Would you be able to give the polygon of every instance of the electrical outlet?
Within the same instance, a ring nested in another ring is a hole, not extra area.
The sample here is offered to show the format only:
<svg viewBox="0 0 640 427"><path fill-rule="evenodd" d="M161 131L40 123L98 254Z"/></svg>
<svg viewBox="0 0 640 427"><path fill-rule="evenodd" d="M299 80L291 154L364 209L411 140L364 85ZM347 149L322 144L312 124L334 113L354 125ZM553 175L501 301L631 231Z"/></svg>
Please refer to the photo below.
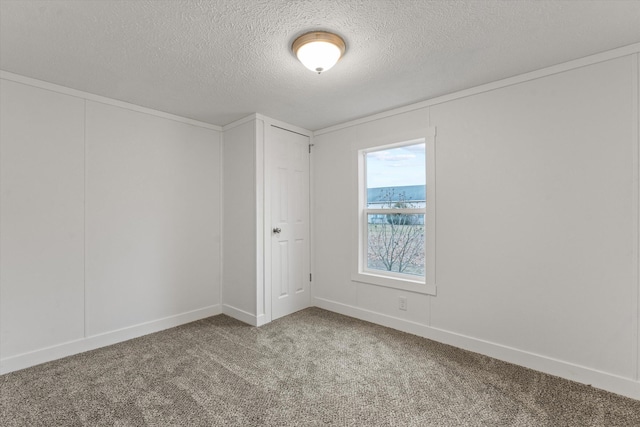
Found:
<svg viewBox="0 0 640 427"><path fill-rule="evenodd" d="M401 296L398 301L399 303L399 310L406 311L407 309L407 298L403 296Z"/></svg>

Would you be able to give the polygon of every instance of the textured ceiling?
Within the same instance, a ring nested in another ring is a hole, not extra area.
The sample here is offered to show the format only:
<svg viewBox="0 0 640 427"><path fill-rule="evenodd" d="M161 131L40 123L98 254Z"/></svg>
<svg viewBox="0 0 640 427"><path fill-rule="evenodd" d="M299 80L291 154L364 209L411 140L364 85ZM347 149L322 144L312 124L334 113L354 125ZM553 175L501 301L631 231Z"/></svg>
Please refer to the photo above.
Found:
<svg viewBox="0 0 640 427"><path fill-rule="evenodd" d="M0 0L0 69L221 126L255 112L313 130L404 105L640 41L640 1L430 1L408 0L130 0L62 1ZM333 69L319 76L305 69L289 51L294 37L312 29L330 29L342 35L347 43L347 55Z"/></svg>

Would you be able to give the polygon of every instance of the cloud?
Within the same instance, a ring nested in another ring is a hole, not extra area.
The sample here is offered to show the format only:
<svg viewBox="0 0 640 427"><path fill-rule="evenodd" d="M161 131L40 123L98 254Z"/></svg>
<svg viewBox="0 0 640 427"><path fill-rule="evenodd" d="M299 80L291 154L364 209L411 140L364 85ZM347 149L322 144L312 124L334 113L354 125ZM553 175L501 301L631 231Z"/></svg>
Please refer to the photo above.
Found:
<svg viewBox="0 0 640 427"><path fill-rule="evenodd" d="M407 146L403 147L404 150L420 153L424 153L425 151L425 144L423 143L424 144L419 144Z"/></svg>
<svg viewBox="0 0 640 427"><path fill-rule="evenodd" d="M391 153L387 151L376 151L378 152L369 153L370 158L374 158L381 161L391 161L395 162L399 161L408 160L415 158L417 156L414 154L401 154Z"/></svg>

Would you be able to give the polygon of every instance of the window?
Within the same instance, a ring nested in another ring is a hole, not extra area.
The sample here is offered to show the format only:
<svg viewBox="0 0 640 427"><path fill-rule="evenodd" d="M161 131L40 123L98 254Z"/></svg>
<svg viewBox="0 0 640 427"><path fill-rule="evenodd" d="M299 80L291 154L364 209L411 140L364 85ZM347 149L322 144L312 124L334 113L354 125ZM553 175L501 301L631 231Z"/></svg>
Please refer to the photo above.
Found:
<svg viewBox="0 0 640 427"><path fill-rule="evenodd" d="M435 229L433 200L434 188L428 185L429 180L432 184L436 176L427 166L436 164L429 157L434 155L433 138L407 141L400 143L358 150L359 195L358 232L358 265L353 277L355 281L431 294L435 294L435 283L433 246Z"/></svg>
<svg viewBox="0 0 640 427"><path fill-rule="evenodd" d="M363 152L365 168L366 202L364 209L365 226L363 232L366 242L362 245L366 252L366 261L365 270L423 277L425 272L425 241L424 222L426 209L425 144L421 143L380 150Z"/></svg>

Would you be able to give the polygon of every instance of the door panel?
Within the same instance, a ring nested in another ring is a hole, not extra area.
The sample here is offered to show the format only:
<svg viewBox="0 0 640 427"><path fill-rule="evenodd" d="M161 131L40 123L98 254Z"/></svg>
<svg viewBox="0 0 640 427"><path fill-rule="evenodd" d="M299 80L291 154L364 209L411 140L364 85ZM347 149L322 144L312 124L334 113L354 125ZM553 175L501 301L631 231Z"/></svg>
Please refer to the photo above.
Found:
<svg viewBox="0 0 640 427"><path fill-rule="evenodd" d="M279 241L278 244L279 250L277 255L280 259L280 263L279 268L275 269L275 276L278 280L280 285L280 292L278 298L288 297L289 293L288 285L289 283L288 271L289 259L289 246L287 241Z"/></svg>
<svg viewBox="0 0 640 427"><path fill-rule="evenodd" d="M268 143L272 181L271 186L271 258L272 320L305 308L310 305L309 273L309 138L305 136L278 128L272 126Z"/></svg>

